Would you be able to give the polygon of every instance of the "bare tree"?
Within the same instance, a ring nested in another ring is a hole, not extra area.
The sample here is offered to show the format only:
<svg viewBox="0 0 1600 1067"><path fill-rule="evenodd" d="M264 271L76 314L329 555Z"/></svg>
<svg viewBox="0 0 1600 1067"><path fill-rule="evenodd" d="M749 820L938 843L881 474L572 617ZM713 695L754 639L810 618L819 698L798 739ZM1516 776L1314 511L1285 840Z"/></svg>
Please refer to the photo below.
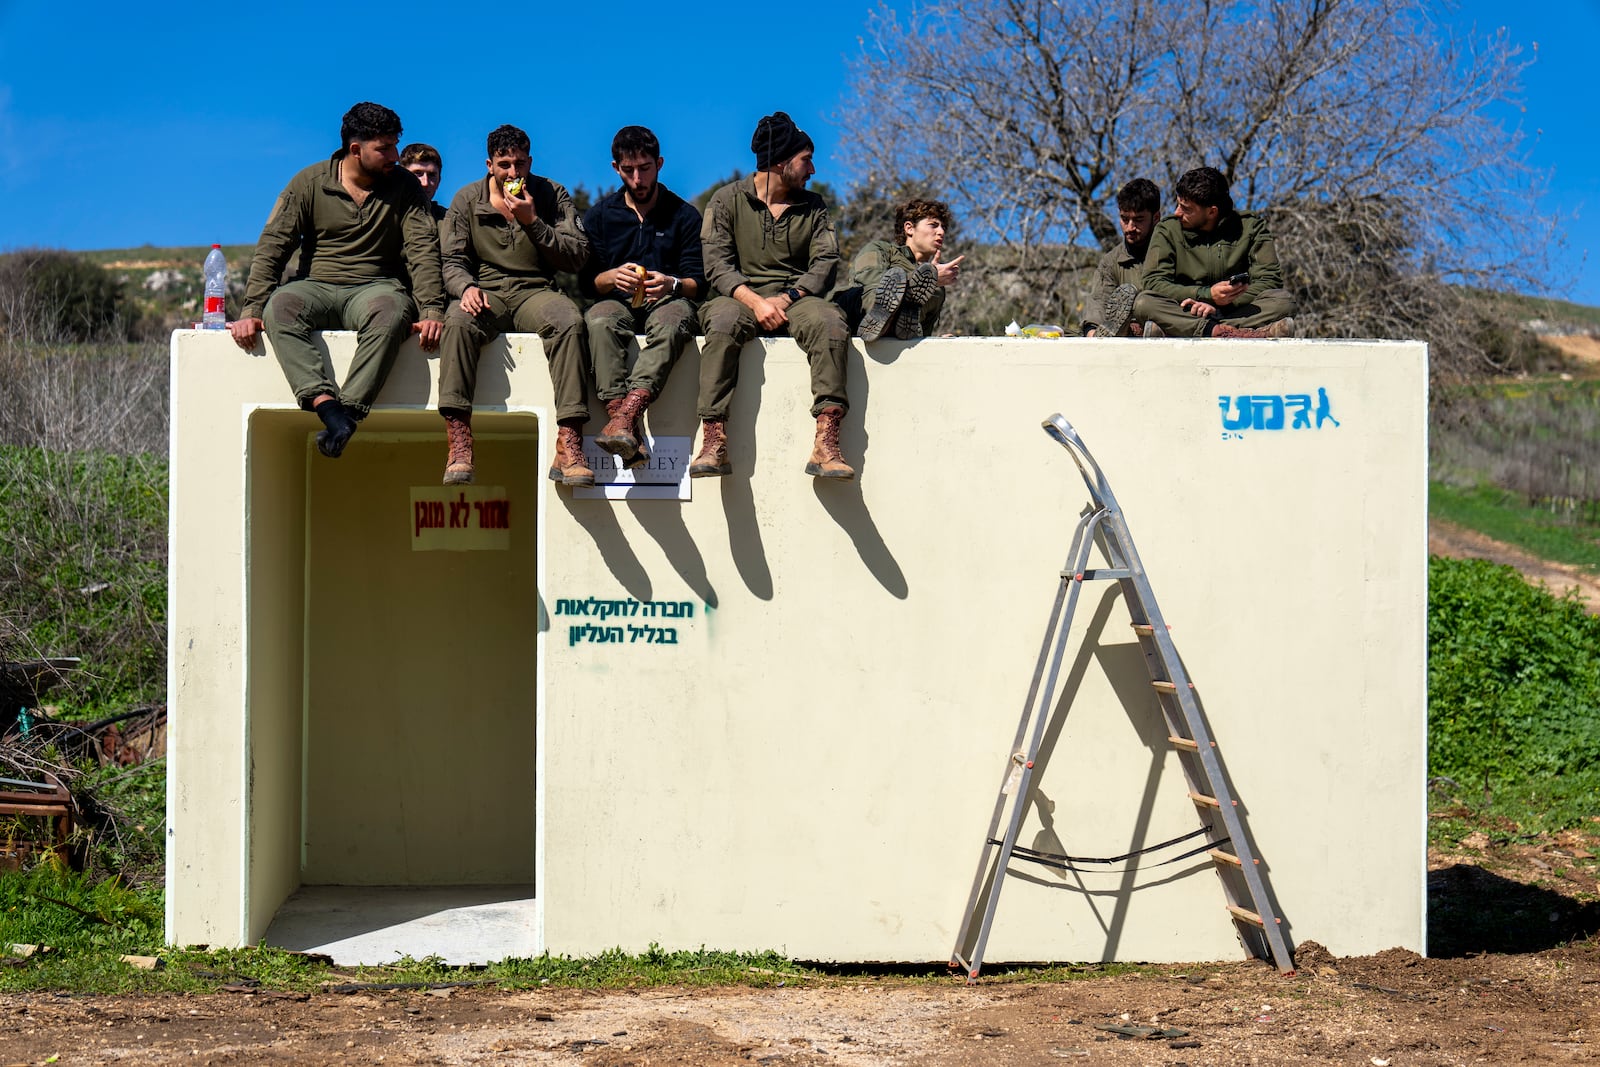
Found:
<svg viewBox="0 0 1600 1067"><path fill-rule="evenodd" d="M1418 287L1448 282L1505 286L1538 280L1554 225L1530 209L1540 178L1525 165L1518 134L1494 121L1493 107L1514 100L1524 60L1503 35L1460 41L1434 19L1439 7L1407 0L1199 0L1183 5L1124 0L932 0L901 16L885 5L871 15L845 109L846 149L862 185L921 187L950 199L965 223L964 238L1018 247L1019 268L1036 270L1035 284L1070 277L1073 245L1112 246L1119 236L1111 214L1116 188L1136 176L1169 188L1191 166L1214 165L1229 177L1240 206L1269 212L1287 263L1314 264L1329 277L1306 292L1310 326L1319 332L1407 333L1444 325L1437 295L1417 303ZM1070 310L1075 292L1057 290L1057 309Z"/></svg>

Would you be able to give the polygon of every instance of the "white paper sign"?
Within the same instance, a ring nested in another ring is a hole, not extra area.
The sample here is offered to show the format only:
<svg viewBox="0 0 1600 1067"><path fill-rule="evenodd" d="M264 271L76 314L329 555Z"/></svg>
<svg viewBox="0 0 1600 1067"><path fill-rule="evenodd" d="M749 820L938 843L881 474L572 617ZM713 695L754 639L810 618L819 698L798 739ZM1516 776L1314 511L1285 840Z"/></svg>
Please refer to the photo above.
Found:
<svg viewBox="0 0 1600 1067"><path fill-rule="evenodd" d="M693 440L691 436L646 437L646 449L651 457L645 466L630 470L624 468L619 458L597 447L592 437L584 437L586 463L595 471L595 487L574 487L574 499L661 499L686 501L690 499L690 482L688 470L692 455Z"/></svg>

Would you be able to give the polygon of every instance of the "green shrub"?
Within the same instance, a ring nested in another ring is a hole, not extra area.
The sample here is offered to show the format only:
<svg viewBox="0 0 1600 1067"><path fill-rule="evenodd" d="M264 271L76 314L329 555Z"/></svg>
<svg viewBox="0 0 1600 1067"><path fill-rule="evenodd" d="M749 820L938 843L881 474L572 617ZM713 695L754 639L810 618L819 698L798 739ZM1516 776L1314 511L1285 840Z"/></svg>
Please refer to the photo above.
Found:
<svg viewBox="0 0 1600 1067"><path fill-rule="evenodd" d="M1589 615L1572 594L1561 598L1529 584L1514 569L1482 560L1430 559L1429 602L1429 758L1431 775L1449 777L1466 786L1525 783L1590 767L1600 747L1600 619Z"/></svg>
<svg viewBox="0 0 1600 1067"><path fill-rule="evenodd" d="M0 605L0 656L17 659L38 656L79 656L83 669L71 675L72 689L51 695L71 708L161 701L164 697L166 585L166 462L162 456L51 452L40 448L0 447Z"/></svg>

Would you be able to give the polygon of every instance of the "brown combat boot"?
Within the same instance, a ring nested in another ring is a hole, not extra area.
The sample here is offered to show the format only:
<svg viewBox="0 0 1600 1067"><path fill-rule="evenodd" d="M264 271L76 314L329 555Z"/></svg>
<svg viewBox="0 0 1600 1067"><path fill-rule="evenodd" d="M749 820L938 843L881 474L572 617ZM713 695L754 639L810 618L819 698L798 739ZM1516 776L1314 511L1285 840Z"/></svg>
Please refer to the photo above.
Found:
<svg viewBox="0 0 1600 1067"><path fill-rule="evenodd" d="M473 437L470 425L470 414L463 418L453 413L444 415L448 446L447 464L443 477L443 485L471 484L474 479Z"/></svg>
<svg viewBox="0 0 1600 1067"><path fill-rule="evenodd" d="M581 432L574 426L558 425L556 449L548 475L551 480L560 482L568 486L586 487L595 485L594 471L586 465L583 449Z"/></svg>
<svg viewBox="0 0 1600 1067"><path fill-rule="evenodd" d="M645 389L633 389L623 397L607 401L609 420L603 430L595 439L595 443L604 450L619 457L627 468L639 467L648 462L649 456L645 450L642 429L642 416L651 400L651 394Z"/></svg>
<svg viewBox="0 0 1600 1067"><path fill-rule="evenodd" d="M814 447L804 473L817 477L840 479L852 479L856 472L844 461L839 445L840 426L844 413L842 407L825 407L816 417L817 426Z"/></svg>
<svg viewBox="0 0 1600 1067"><path fill-rule="evenodd" d="M689 473L692 478L722 476L732 474L732 468L728 456L724 421L707 419L703 421L701 450L692 462Z"/></svg>

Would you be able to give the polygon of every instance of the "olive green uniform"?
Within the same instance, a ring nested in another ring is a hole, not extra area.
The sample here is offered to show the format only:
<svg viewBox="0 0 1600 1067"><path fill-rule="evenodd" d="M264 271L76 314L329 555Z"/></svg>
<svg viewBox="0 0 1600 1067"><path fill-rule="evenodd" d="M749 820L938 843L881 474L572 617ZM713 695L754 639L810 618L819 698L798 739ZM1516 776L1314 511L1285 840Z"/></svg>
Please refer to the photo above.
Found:
<svg viewBox="0 0 1600 1067"><path fill-rule="evenodd" d="M299 172L282 191L256 245L241 318L262 318L275 355L300 405L310 411L315 396L335 395L357 420L366 416L418 314L434 322L444 319L445 295L441 279L438 232L416 178L399 166L377 179L359 207L340 181L342 151ZM357 345L345 386L337 386L311 336L316 330L339 328L357 330ZM298 250L300 259L292 276L281 282L289 259Z"/></svg>
<svg viewBox="0 0 1600 1067"><path fill-rule="evenodd" d="M1097 266L1092 290L1080 317L1083 330L1097 329L1106 318L1106 301L1117 288L1127 284L1137 291L1141 288L1144 272L1144 254L1135 252L1122 240L1102 256ZM1131 316L1121 335L1126 336L1131 333L1130 326L1135 321Z"/></svg>
<svg viewBox="0 0 1600 1067"><path fill-rule="evenodd" d="M789 307L786 329L808 355L815 414L832 405L847 409L846 371L849 331L842 309L824 296L830 291L839 262L837 238L821 196L805 190L777 218L755 192L754 176L722 186L712 196L703 215L702 240L706 277L716 295L701 307L700 318L703 334L698 415L703 419L726 420L737 378L740 349L760 331L754 314L732 295L742 284L763 297L773 297L794 286L807 294Z"/></svg>
<svg viewBox="0 0 1600 1067"><path fill-rule="evenodd" d="M918 263L906 244L874 239L856 254L851 263L849 285L834 297L847 309L847 315L857 323L866 308L870 306L873 293L887 270L898 267L909 276L920 272L932 278L936 284L932 294L917 310L923 336L933 335L945 301L945 288L937 285L937 268L930 262ZM908 295L898 314L904 314L908 307L914 307Z"/></svg>
<svg viewBox="0 0 1600 1067"><path fill-rule="evenodd" d="M507 331L539 333L549 362L558 420L588 418L585 390L589 362L583 316L573 301L554 287L556 271L577 271L588 258L590 247L574 204L563 187L540 176L528 175L526 190L535 203L535 217L528 225L506 219L490 202L488 175L457 191L448 211L444 244L444 283L452 299L440 348L440 409L471 412L480 347ZM469 317L459 305L462 294L474 285L484 293L490 308Z"/></svg>
<svg viewBox="0 0 1600 1067"><path fill-rule="evenodd" d="M1134 316L1137 321L1154 321L1169 336L1196 336L1205 334L1208 320L1188 313L1180 304L1187 298L1213 304L1210 286L1244 271L1251 276L1246 290L1229 305L1217 307L1217 320L1241 328L1259 328L1295 314L1295 299L1284 287L1273 239L1264 219L1253 213L1229 213L1221 217L1210 232L1184 230L1176 217L1164 219L1154 229L1144 263L1143 287L1134 304Z"/></svg>

